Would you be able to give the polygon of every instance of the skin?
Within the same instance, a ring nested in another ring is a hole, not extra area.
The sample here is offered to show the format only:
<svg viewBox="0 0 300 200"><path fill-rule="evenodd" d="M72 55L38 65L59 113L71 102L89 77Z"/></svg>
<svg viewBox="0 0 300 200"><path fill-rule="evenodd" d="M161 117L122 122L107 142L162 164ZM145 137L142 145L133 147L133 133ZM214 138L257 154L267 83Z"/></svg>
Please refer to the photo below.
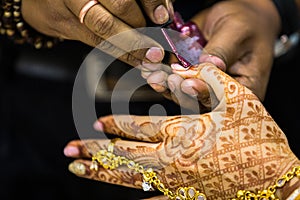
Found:
<svg viewBox="0 0 300 200"><path fill-rule="evenodd" d="M151 39L137 32L128 33L126 40L108 39L117 34L137 28L146 26L146 20L143 14L142 9L154 24L164 24L169 18L165 1L159 0L152 1L146 0L141 1L141 7L136 1L130 0L115 1L115 3L105 0L99 0L99 4L92 7L87 13L83 25L79 21L78 16L81 8L85 5L86 1L77 1L63 0L45 1L27 0L22 2L22 15L26 22L38 31L47 35L72 40L78 40L91 46L96 46L101 43L101 49L112 55L122 55L119 59L133 66L138 66L143 63L160 63L164 56L164 52L159 44ZM273 46L280 28L280 20L276 9L271 1L234 0L218 2L212 7L201 12L192 19L198 25L208 42L198 62L211 62L249 88L263 101L269 79L273 58ZM169 65L159 69L152 67L141 67L142 75L152 87L156 91L163 94L167 98L174 101L184 107L194 110L193 104L198 105L202 113L210 110L212 106L208 90L203 81L196 79L184 79L177 75L170 73ZM153 48L140 50L138 46L143 47L148 46ZM179 103L178 98L185 99L184 103ZM133 51L127 52L127 49L138 49ZM127 12L128 8L132 12ZM200 101L195 103L188 102Z"/></svg>
<svg viewBox="0 0 300 200"><path fill-rule="evenodd" d="M211 112L200 115L154 116L139 116L117 115L100 117L95 124L96 129L124 139L116 142L113 149L116 155L124 156L144 166L152 167L166 187L173 190L181 186L192 186L206 195L208 199L224 199L233 198L239 189L260 190L265 189L274 184L276 180L292 168L300 164L299 160L290 149L285 135L268 113L256 95L250 90L223 72L211 63L203 63L186 70L178 66L172 71L184 78L194 78L205 81L212 90L216 98L217 104ZM90 170L91 156L101 149L106 149L110 140L91 140L75 140L68 143L65 148L65 155L76 159L71 164L70 171L81 177L134 188L141 189L142 179L141 175L125 167L109 170L100 167L98 171ZM284 200L288 193L288 189L300 184L298 179L294 179L293 185L287 184L283 190L277 190L277 195ZM78 173L78 168L83 168L82 173ZM156 197L153 199L166 199L163 197Z"/></svg>
<svg viewBox="0 0 300 200"><path fill-rule="evenodd" d="M64 39L81 41L86 44L94 47L109 38L119 33L130 30L134 28L142 27L146 26L146 20L142 12L142 8L149 19L155 24L163 24L168 21L169 17L164 1L160 0L140 0L141 6L139 6L135 0L123 0L117 1L99 0L98 4L89 9L84 19L84 23L81 24L78 17L81 9L88 1L86 0L75 1L67 0L48 0L44 1L32 0L24 0L22 3L22 15L25 21L32 27L38 31L47 35ZM153 62L159 62L164 57L163 52L161 47L158 43L142 34L136 32L129 35L127 40L122 42L114 43L114 41L106 42L106 52L110 54L118 53L125 54L119 59L133 66L135 66L146 60ZM142 49L138 47L146 44L151 47L159 47L147 53L147 49ZM136 48L141 50L128 52L123 50L129 48L135 49Z"/></svg>
<svg viewBox="0 0 300 200"><path fill-rule="evenodd" d="M214 64L234 78L239 82L253 91L262 102L264 99L267 87L273 62L273 48L280 29L280 17L272 1L248 0L240 0L238 1L230 0L217 3L210 8L201 12L192 19L198 26L208 41L199 60L200 63L205 62L210 62ZM142 72L142 73L154 90L161 93L167 98L172 100L178 102L170 93L176 93L176 96L182 96L186 95L186 99L190 98L194 102L196 96L199 101L206 109L202 109L204 112L210 109L211 104L207 94L207 88L202 80L190 78L184 80L181 76L171 74L167 71L161 69L159 73L148 68ZM181 106L189 108L189 104L182 103ZM176 61L173 56L169 63L173 63Z"/></svg>

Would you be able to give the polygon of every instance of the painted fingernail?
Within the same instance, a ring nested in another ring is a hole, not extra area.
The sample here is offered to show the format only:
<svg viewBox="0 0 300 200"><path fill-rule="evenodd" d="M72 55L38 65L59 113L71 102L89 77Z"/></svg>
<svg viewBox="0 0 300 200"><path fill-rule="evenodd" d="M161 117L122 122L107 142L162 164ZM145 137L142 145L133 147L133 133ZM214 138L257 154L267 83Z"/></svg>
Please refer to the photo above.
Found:
<svg viewBox="0 0 300 200"><path fill-rule="evenodd" d="M171 68L174 70L181 71L186 71L186 68L185 68L181 65L177 63L173 63L175 64L171 64Z"/></svg>
<svg viewBox="0 0 300 200"><path fill-rule="evenodd" d="M93 125L94 129L98 131L103 131L103 124L99 121L97 120Z"/></svg>
<svg viewBox="0 0 300 200"><path fill-rule="evenodd" d="M86 174L86 168L84 164L76 162L73 162L69 164L68 169L71 172L77 175L81 175L81 176Z"/></svg>
<svg viewBox="0 0 300 200"><path fill-rule="evenodd" d="M223 71L227 70L226 69L226 66L224 61L220 58L216 56L209 54L202 54L199 59L200 63L207 62L209 62L215 65L221 69Z"/></svg>
<svg viewBox="0 0 300 200"><path fill-rule="evenodd" d="M163 5L161 5L157 7L154 11L154 16L156 20L157 23L162 24L166 23L169 19L169 15L167 10L165 6Z"/></svg>
<svg viewBox="0 0 300 200"><path fill-rule="evenodd" d="M164 55L161 49L157 47L152 47L147 51L146 56L146 58L150 61L154 63L156 63L162 61Z"/></svg>
<svg viewBox="0 0 300 200"><path fill-rule="evenodd" d="M78 148L73 146L68 146L64 148L64 155L68 157L78 156L79 154L80 153Z"/></svg>

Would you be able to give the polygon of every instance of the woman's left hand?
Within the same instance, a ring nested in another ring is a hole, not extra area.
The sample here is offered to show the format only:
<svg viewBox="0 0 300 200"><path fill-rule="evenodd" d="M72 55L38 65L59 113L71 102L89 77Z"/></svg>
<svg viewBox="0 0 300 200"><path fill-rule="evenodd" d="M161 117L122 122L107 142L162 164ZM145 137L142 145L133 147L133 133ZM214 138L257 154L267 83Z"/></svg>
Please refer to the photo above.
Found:
<svg viewBox="0 0 300 200"><path fill-rule="evenodd" d="M294 166L299 165L299 161L289 147L288 142L284 134L256 96L247 88L223 72L214 65L209 63L203 63L186 71L179 68L173 72L185 78L191 77L203 80L214 94L216 103L212 111L201 115L153 116L112 115L99 118L95 125L97 130L116 135L125 139L115 142L113 153L119 156L123 156L147 168L151 168L156 172L159 179L165 187L173 191L180 187L191 186L205 194L208 199L226 199L235 197L237 191L241 189L247 189L255 191L262 190L272 185L279 178ZM70 170L78 176L119 185L141 189L142 181L142 175L132 169L121 167L111 170L99 167L98 171L90 169L92 156L101 150L108 149L109 140L101 140L92 139L88 140L75 140L68 143L65 149L65 156L77 158L70 166ZM277 191L279 196L286 195L281 191Z"/></svg>

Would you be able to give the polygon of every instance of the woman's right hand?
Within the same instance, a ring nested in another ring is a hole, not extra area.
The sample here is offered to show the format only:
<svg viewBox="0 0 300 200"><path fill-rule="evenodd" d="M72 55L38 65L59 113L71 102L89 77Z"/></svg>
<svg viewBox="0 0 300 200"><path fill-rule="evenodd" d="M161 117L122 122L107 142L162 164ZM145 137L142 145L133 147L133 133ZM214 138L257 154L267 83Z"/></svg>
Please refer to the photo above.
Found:
<svg viewBox="0 0 300 200"><path fill-rule="evenodd" d="M293 168L300 165L300 161L291 150L285 135L255 95L248 89L210 63L203 63L186 71L174 70L175 73L185 78L194 78L203 80L215 95L216 99L216 107L210 112L200 115L154 116L120 115L101 116L93 127L99 131L122 137L121 141L115 142L113 153L119 156L123 156L145 167L153 169L163 184L172 191L176 191L180 187L192 186L206 195L207 199L226 199L233 198L239 190L261 191L272 186L285 174ZM81 177L123 186L141 189L142 177L140 173L129 167L119 167L112 170L98 166L98 171L91 170L92 158L99 151L109 149L108 145L110 141L106 139L86 139L70 141L65 148L65 156L76 158L70 165L70 171ZM294 178L281 189L269 189L276 192L280 199L285 199L300 183L299 178ZM108 164L109 159L98 159Z"/></svg>

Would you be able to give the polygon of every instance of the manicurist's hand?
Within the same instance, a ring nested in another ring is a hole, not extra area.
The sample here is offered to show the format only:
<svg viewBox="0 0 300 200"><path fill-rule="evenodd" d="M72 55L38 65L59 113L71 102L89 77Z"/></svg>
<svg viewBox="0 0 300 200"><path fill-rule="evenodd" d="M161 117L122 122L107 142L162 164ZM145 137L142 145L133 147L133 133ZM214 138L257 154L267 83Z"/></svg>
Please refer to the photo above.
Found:
<svg viewBox="0 0 300 200"><path fill-rule="evenodd" d="M242 0L238 1L232 0L227 1L220 1L192 18L192 21L196 23L208 41L199 59L199 63L206 62L210 62L214 64L234 78L240 83L253 91L257 95L260 100L264 100L267 87L273 62L274 45L280 29L280 20L279 15L272 1L248 0ZM148 70L143 74L154 90L162 94L169 99L177 102L176 97L181 97L186 96L186 102L194 101L197 97L203 111L210 109L211 103L204 82L198 79L189 78L185 79L162 69L158 71L153 66L152 71ZM192 109L190 103L180 105Z"/></svg>
<svg viewBox="0 0 300 200"><path fill-rule="evenodd" d="M152 1L148 0L142 0L138 3L134 0L125 0L115 1L101 0L95 1L95 5L86 0L73 1L73 0L51 0L43 1L27 0L22 2L22 13L23 17L28 24L38 31L47 35L72 40L77 40L91 46L96 46L105 40L115 35L128 31L132 29L146 26L146 18L147 17L155 24L162 24L168 21L169 17L165 1L159 0ZM141 63L145 58L153 62L159 62L164 56L160 45L153 40L137 32L131 31L130 34L126 35L126 39L118 40L109 40L102 49L112 55L123 54L119 59L135 66ZM80 20L80 12L86 4L94 5L88 8L81 24ZM146 54L147 50L151 47L155 47ZM128 48L136 51L128 52ZM145 46L150 46L146 50ZM145 17L144 12L147 16Z"/></svg>

